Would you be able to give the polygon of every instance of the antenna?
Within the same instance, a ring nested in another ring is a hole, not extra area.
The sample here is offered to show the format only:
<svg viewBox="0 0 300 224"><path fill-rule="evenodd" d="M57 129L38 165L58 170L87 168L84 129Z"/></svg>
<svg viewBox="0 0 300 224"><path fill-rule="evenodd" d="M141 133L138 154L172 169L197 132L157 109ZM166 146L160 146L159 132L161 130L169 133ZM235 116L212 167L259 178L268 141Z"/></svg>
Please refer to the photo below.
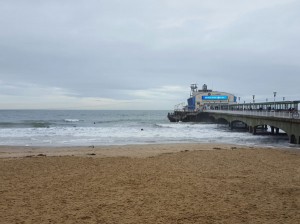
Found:
<svg viewBox="0 0 300 224"><path fill-rule="evenodd" d="M193 93L198 91L198 89L197 84L191 84L190 89L191 87L191 91L190 96L193 96Z"/></svg>

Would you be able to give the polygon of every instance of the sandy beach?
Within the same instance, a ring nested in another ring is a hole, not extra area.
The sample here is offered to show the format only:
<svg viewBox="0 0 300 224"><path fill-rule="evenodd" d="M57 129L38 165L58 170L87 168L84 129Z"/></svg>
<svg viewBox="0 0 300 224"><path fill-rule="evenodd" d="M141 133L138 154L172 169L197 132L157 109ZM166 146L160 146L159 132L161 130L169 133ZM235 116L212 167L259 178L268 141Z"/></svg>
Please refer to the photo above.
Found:
<svg viewBox="0 0 300 224"><path fill-rule="evenodd" d="M0 146L0 223L271 223L299 223L300 217L300 153L296 150L287 150L228 145L192 144L167 144L163 145L142 145L56 148Z"/></svg>

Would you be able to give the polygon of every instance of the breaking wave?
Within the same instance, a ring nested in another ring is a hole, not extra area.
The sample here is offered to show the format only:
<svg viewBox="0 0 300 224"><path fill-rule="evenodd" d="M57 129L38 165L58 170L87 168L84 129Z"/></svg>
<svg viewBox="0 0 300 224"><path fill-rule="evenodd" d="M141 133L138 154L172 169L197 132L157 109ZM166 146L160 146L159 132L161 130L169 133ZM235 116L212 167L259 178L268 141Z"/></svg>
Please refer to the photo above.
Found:
<svg viewBox="0 0 300 224"><path fill-rule="evenodd" d="M79 122L81 120L77 119L64 119L65 122L76 123L74 122Z"/></svg>
<svg viewBox="0 0 300 224"><path fill-rule="evenodd" d="M46 128L50 126L51 124L50 122L40 121L25 121L23 122L17 122L19 123L13 122L0 122L0 128Z"/></svg>

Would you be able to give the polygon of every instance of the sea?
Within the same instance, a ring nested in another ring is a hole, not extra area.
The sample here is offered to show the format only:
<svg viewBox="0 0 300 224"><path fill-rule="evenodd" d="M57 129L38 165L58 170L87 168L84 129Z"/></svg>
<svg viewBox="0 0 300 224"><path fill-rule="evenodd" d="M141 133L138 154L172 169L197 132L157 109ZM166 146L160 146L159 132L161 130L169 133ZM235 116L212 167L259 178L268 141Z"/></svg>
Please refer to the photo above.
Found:
<svg viewBox="0 0 300 224"><path fill-rule="evenodd" d="M253 135L247 132L241 131L230 131L227 125L222 125L210 123L186 123L184 122L172 123L166 118L169 111L139 110L135 111L129 110L116 110L112 111L108 110L0 110L0 145L27 146L45 146L49 147L70 146L90 146L113 145L146 144L187 143L225 143L250 146L285 147L295 147L289 144L287 137L281 136L267 136Z"/></svg>

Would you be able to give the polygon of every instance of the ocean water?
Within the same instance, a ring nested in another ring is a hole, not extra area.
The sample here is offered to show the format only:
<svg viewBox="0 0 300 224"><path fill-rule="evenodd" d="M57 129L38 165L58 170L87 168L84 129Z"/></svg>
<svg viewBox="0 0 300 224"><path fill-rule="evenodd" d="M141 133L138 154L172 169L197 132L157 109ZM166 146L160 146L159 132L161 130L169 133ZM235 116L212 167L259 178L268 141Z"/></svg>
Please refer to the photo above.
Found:
<svg viewBox="0 0 300 224"><path fill-rule="evenodd" d="M273 146L288 147L293 146L288 143L287 137L281 137L252 135L246 132L230 131L226 125L222 125L206 123L170 123L167 117L168 111L115 111L61 110L0 110L0 145L37 146L79 146L102 145L116 145L139 144L164 143L228 143L253 146Z"/></svg>

